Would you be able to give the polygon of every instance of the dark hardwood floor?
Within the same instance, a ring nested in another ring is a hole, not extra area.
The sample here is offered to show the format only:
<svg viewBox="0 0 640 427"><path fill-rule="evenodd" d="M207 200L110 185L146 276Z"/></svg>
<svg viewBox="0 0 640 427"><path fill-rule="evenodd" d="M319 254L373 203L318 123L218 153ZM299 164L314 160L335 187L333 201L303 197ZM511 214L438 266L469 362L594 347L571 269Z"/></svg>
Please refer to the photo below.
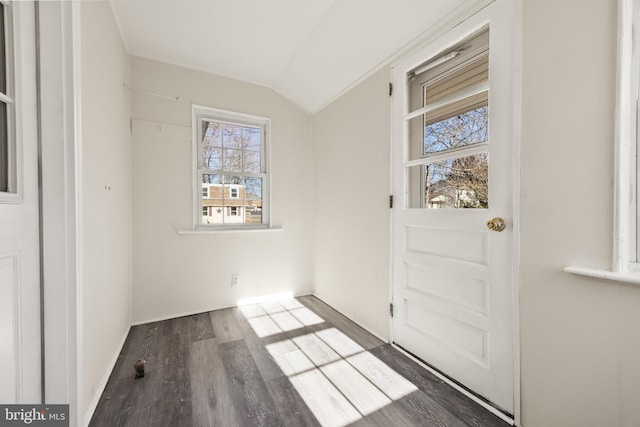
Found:
<svg viewBox="0 0 640 427"><path fill-rule="evenodd" d="M91 422L91 427L144 426L355 426L505 426L509 425L479 406L397 351L314 297L309 296L283 303L227 309L132 327ZM146 360L145 378L135 379L133 364L139 357Z"/></svg>

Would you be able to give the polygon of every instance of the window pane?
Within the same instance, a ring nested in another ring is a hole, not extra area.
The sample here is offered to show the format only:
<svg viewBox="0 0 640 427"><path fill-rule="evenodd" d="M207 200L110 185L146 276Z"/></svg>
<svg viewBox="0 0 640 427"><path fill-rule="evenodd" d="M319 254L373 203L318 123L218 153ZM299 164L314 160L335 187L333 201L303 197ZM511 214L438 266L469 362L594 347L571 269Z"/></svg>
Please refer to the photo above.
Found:
<svg viewBox="0 0 640 427"><path fill-rule="evenodd" d="M225 124L223 130L223 146L226 148L242 148L242 128L241 126Z"/></svg>
<svg viewBox="0 0 640 427"><path fill-rule="evenodd" d="M477 58L465 61L448 69L434 69L433 74L428 70L422 77L415 80L411 88L411 109L418 109L424 107L438 107L425 114L414 118L409 122L410 140L410 158L414 160L433 154L488 141L488 116L489 94L486 87L489 75L489 54L483 54ZM465 91L470 91L463 98L459 99ZM479 86L486 89L478 93Z"/></svg>
<svg viewBox="0 0 640 427"><path fill-rule="evenodd" d="M243 165L243 172L250 173L261 173L261 160L260 151L248 151L248 150L243 153L244 162Z"/></svg>
<svg viewBox="0 0 640 427"><path fill-rule="evenodd" d="M6 40L5 11L6 6L1 4L0 5L0 70L0 91L5 94L7 94L7 73L6 66L7 68L6 53Z"/></svg>
<svg viewBox="0 0 640 427"><path fill-rule="evenodd" d="M434 153L482 142L488 141L488 108L486 105L475 109L461 113L437 122L424 126L424 140L423 155Z"/></svg>
<svg viewBox="0 0 640 427"><path fill-rule="evenodd" d="M224 224L239 224L244 222L239 208L243 206L244 192L244 178L241 176L234 176L224 175L223 198L225 208L223 220Z"/></svg>
<svg viewBox="0 0 640 427"><path fill-rule="evenodd" d="M409 177L409 189L408 208L427 208L431 209L444 208L472 208L481 209L488 208L488 153L480 154L452 159L440 162L410 167L408 171Z"/></svg>
<svg viewBox="0 0 640 427"><path fill-rule="evenodd" d="M224 178L224 184L228 186L230 185L239 186L243 185L244 183L244 178L241 176L235 176L225 175ZM228 196L228 191L227 193L227 198Z"/></svg>
<svg viewBox="0 0 640 427"><path fill-rule="evenodd" d="M261 128L254 128L248 127L243 129L243 142L245 150L254 150L259 151L261 147Z"/></svg>
<svg viewBox="0 0 640 427"><path fill-rule="evenodd" d="M202 144L204 146L213 146L220 147L222 144L222 124L216 122L208 121L203 121L202 124L203 129L202 130L203 139Z"/></svg>
<svg viewBox="0 0 640 427"><path fill-rule="evenodd" d="M224 148L224 154L223 167L224 171L237 172L242 172L242 150L236 149L230 149Z"/></svg>
<svg viewBox="0 0 640 427"><path fill-rule="evenodd" d="M258 224L262 223L262 178L246 178L245 181L245 200L244 198L245 223L252 224Z"/></svg>
<svg viewBox="0 0 640 427"><path fill-rule="evenodd" d="M222 170L222 149L208 146L204 146L201 151L203 151L201 161L200 168L204 168L212 170Z"/></svg>
<svg viewBox="0 0 640 427"><path fill-rule="evenodd" d="M7 123L7 104L0 102L0 191L5 192L9 192L9 157Z"/></svg>
<svg viewBox="0 0 640 427"><path fill-rule="evenodd" d="M221 177L220 175L207 174L203 175L202 192L202 224L223 224L223 199Z"/></svg>

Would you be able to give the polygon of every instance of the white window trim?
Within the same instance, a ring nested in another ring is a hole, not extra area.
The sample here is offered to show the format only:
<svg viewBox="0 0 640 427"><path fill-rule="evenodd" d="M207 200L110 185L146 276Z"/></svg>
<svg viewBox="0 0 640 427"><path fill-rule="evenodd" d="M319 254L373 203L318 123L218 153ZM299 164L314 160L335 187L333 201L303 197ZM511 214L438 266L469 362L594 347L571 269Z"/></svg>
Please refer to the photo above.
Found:
<svg viewBox="0 0 640 427"><path fill-rule="evenodd" d="M199 105L192 104L192 146L193 194L193 226L191 232L179 230L177 234L192 234L209 233L213 231L242 230L255 230L270 229L271 184L270 149L271 127L271 118L253 115ZM198 167L199 145L197 124L202 117L210 117L216 120L261 127L264 129L262 149L262 160L264 164L265 171L263 179L262 198L262 224L201 224L202 202L201 178Z"/></svg>
<svg viewBox="0 0 640 427"><path fill-rule="evenodd" d="M564 271L575 274L618 282L640 285L640 265L637 261L636 249L638 242L636 222L639 212L637 206L637 182L640 171L634 160L638 146L638 136L636 131L639 120L636 103L636 99L640 82L637 76L640 69L640 54L633 52L634 40L634 26L640 30L640 0L618 0L617 58L615 118L614 197L613 251L610 270L578 266L567 266Z"/></svg>
<svg viewBox="0 0 640 427"><path fill-rule="evenodd" d="M11 192L0 192L0 203L21 203L23 199L23 186L22 169L23 155L22 150L20 102L21 97L20 84L20 78L22 74L20 70L20 43L19 34L14 23L19 21L18 10L10 1L0 1L6 8L5 23L6 27L6 55L7 77L7 96L1 97L6 101L8 114L7 126L9 169L9 181L14 188Z"/></svg>

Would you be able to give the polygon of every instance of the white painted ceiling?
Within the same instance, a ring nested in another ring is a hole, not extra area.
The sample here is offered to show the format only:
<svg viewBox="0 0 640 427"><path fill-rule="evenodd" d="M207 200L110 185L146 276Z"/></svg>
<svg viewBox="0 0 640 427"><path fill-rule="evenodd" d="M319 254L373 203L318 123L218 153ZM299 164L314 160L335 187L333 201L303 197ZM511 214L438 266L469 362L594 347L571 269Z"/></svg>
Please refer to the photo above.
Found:
<svg viewBox="0 0 640 427"><path fill-rule="evenodd" d="M130 54L268 86L308 111L316 112L354 83L381 64L464 2L466 0L155 0L111 0L126 45Z"/></svg>

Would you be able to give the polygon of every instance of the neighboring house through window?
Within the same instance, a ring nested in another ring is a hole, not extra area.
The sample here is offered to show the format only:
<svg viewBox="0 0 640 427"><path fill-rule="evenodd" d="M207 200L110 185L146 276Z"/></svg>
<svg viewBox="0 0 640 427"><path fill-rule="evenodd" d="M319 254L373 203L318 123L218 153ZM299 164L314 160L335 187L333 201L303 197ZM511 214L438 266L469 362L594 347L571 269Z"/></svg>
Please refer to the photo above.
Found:
<svg viewBox="0 0 640 427"><path fill-rule="evenodd" d="M270 120L266 118L193 105L194 144L195 178L196 204L194 211L203 213L194 218L195 228L219 227L265 227L268 223L268 190L267 149Z"/></svg>

